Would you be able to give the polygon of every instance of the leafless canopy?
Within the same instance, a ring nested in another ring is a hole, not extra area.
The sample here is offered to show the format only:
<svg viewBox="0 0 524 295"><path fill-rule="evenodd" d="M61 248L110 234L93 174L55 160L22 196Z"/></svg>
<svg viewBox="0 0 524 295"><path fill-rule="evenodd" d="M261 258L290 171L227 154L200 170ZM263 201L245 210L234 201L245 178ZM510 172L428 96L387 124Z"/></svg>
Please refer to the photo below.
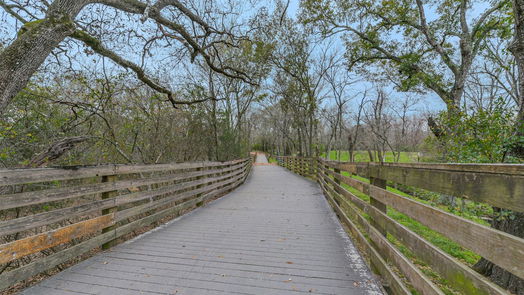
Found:
<svg viewBox="0 0 524 295"><path fill-rule="evenodd" d="M228 64L221 59L220 53L231 48L236 48L246 39L241 32L240 25L234 22L233 4L218 6L214 1L186 1L182 2L175 0L141 1L137 0L73 0L38 1L28 0L0 0L0 6L9 17L5 17L7 24L18 28L17 37L0 50L0 110L4 110L6 106L16 94L26 86L29 80L51 54L67 53L60 48L73 39L83 44L87 53L100 55L111 60L117 65L134 72L137 78L156 91L164 95L173 105L182 104L190 104L196 101L178 100L171 87L152 74L153 70L145 65L144 56L155 54L154 46L179 48L179 54L168 58L179 60L183 54L188 55L191 61L199 59L212 70L225 76L251 83L250 77L243 71ZM133 61L130 49L142 47L140 64ZM112 19L99 20L103 11L110 11Z"/></svg>

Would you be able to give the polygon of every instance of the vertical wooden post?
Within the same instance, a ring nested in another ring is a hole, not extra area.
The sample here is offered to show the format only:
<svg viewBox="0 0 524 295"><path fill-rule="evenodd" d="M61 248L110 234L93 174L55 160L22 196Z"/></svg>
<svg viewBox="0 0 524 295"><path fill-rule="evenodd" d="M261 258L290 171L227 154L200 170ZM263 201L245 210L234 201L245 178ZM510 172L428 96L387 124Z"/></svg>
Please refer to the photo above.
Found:
<svg viewBox="0 0 524 295"><path fill-rule="evenodd" d="M315 178L317 181L318 183L320 180L319 170L320 161L319 157L316 157L312 158L313 162L312 160L313 167L312 165L313 170L313 174Z"/></svg>
<svg viewBox="0 0 524 295"><path fill-rule="evenodd" d="M379 209L381 211L387 214L387 205L374 198L372 193L370 193L370 204L375 207ZM387 185L387 181L384 179L382 179L374 177L369 177L370 181L370 184L383 189L386 189ZM373 220L371 221L372 225L374 226L385 236L387 235L387 231L384 225L383 224L379 224ZM371 175L371 167L368 167L368 170ZM376 168L379 169L381 168Z"/></svg>
<svg viewBox="0 0 524 295"><path fill-rule="evenodd" d="M199 171L200 172L204 171L204 163L202 163L202 166L195 169L195 171ZM208 176L198 176L194 178L196 179L194 180L203 180L203 179L208 177ZM214 177L218 175L219 176L223 175L223 173L221 172L216 173L218 174L213 174L209 176L209 177ZM201 188L205 186L205 184L200 184L196 186L195 189L197 189ZM201 201L196 204L196 207L199 207L203 205L204 201ZM211 167L211 169L219 169L220 171L221 166L217 167ZM197 198L203 195L201 192L200 194L196 195L195 198Z"/></svg>
<svg viewBox="0 0 524 295"><path fill-rule="evenodd" d="M325 171L330 169L330 167L326 164L323 165L323 170L324 170L323 172L326 176L323 178L328 178L329 177L329 173L328 173ZM327 186L331 185L330 182L329 182L325 179L323 180L325 181Z"/></svg>
<svg viewBox="0 0 524 295"><path fill-rule="evenodd" d="M341 172L341 170L337 168L332 169L335 171L333 172L340 174ZM335 183L338 183L336 184L340 185L340 181L339 179L335 177L334 179Z"/></svg>
<svg viewBox="0 0 524 295"><path fill-rule="evenodd" d="M117 197L118 191L114 190L113 191L103 192L101 196L102 199L105 199ZM116 175L106 175L102 176L102 183L110 182L114 182L116 179ZM116 244L117 240L116 239L106 242L102 245L102 249L105 250L110 248ZM112 208L103 209L102 211L102 215L110 214L116 212L118 208L116 207L110 207ZM113 225L102 229L102 233L106 233L113 230L117 228L117 224Z"/></svg>
<svg viewBox="0 0 524 295"><path fill-rule="evenodd" d="M335 176L334 179L335 183L339 185L341 184L339 179ZM340 174L341 172L341 170L337 168L333 168L334 172ZM338 199L334 198L334 201L338 204L336 205L340 205L340 201L339 203ZM339 192L338 189L339 188L335 188L334 187L335 191Z"/></svg>

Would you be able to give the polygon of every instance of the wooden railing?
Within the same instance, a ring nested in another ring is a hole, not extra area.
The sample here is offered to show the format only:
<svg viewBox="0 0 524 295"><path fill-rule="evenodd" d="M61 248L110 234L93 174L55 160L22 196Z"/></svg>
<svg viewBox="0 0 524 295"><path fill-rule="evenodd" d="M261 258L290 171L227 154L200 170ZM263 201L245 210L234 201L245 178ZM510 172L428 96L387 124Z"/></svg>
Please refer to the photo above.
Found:
<svg viewBox="0 0 524 295"><path fill-rule="evenodd" d="M305 177L316 177L316 167L317 161L313 158L300 157L282 156L275 156L276 159L279 165L284 167L288 169L297 174L301 175Z"/></svg>
<svg viewBox="0 0 524 295"><path fill-rule="evenodd" d="M393 244L391 237L408 249L417 260L423 262L444 279L448 285L463 294L509 294L508 292L475 271L463 262L440 249L410 229L388 215L388 210L395 210L448 238L466 249L470 250L521 278L524 278L524 239L480 224L396 193L387 188L388 184L399 184L488 204L500 208L508 209L519 212L524 212L524 165L480 164L401 164L359 163L336 162L317 159L317 179L327 199L368 258L371 265L381 276L393 294L411 294L410 287L422 294L445 294L430 278ZM301 163L311 163L309 159L295 160L288 158L279 163L292 163L293 171L302 171L312 164L300 167ZM347 189L348 185L369 197L369 201L358 197ZM399 275L398 271L409 281L409 289Z"/></svg>
<svg viewBox="0 0 524 295"><path fill-rule="evenodd" d="M16 283L76 259L98 247L107 248L113 246L115 242L152 227L157 223L180 215L214 198L222 196L242 183L250 172L252 162L251 158L227 162L208 162L150 165L115 165L87 167L0 170L0 235L2 239L0 247L0 289L5 289Z"/></svg>

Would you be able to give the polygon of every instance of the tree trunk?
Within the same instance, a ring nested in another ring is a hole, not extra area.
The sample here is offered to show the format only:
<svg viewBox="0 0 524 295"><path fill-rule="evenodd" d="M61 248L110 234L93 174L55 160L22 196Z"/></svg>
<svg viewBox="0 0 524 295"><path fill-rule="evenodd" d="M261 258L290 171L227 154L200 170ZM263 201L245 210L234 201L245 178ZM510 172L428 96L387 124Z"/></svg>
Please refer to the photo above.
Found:
<svg viewBox="0 0 524 295"><path fill-rule="evenodd" d="M524 35L524 0L513 0L513 7L515 22L515 32L514 39L509 49L515 57L518 69L518 80L519 110L515 127L515 136L524 136ZM480 273L488 277L495 283L513 293L519 295L524 295L524 280L501 268L486 259L483 258L473 267ZM492 225L493 228L503 231L524 239L524 213L510 212L506 210L504 216L499 218L494 218ZM518 157L524 158L524 145L519 142L512 147L512 154ZM494 207L494 211L499 214L505 211Z"/></svg>
<svg viewBox="0 0 524 295"><path fill-rule="evenodd" d="M349 134L348 137L348 148L349 158L349 162L354 162L354 147L355 145L352 138L351 134Z"/></svg>
<svg viewBox="0 0 524 295"><path fill-rule="evenodd" d="M28 167L40 167L44 166L53 161L59 158L66 153L74 148L78 144L86 141L90 138L86 136L76 136L62 139L50 145L47 149L33 157L29 162Z"/></svg>
<svg viewBox="0 0 524 295"><path fill-rule="evenodd" d="M515 24L515 30L514 39L509 49L515 57L518 71L518 94L519 110L515 127L515 132L516 136L524 136L524 0L513 0L513 5ZM524 144L519 143L514 146L511 153L519 157L524 158Z"/></svg>
<svg viewBox="0 0 524 295"><path fill-rule="evenodd" d="M92 1L84 0L56 0L51 5L45 18L42 20L26 23L18 33L18 38L0 53L0 115L4 111L12 99L25 87L32 76L49 55L64 39L75 31L75 26L73 21L76 16L85 5Z"/></svg>
<svg viewBox="0 0 524 295"><path fill-rule="evenodd" d="M476 271L490 278L495 283L513 293L519 295L524 295L524 280L503 269L489 261L483 258L473 267ZM493 218L492 227L497 229L519 237L524 239L524 213L513 213L506 210L502 210L498 208L494 208L495 212L499 214L504 211L506 212L505 216L499 218ZM507 212L511 216L506 216Z"/></svg>
<svg viewBox="0 0 524 295"><path fill-rule="evenodd" d="M370 162L374 162L374 152L373 154L369 148L367 151L369 156Z"/></svg>

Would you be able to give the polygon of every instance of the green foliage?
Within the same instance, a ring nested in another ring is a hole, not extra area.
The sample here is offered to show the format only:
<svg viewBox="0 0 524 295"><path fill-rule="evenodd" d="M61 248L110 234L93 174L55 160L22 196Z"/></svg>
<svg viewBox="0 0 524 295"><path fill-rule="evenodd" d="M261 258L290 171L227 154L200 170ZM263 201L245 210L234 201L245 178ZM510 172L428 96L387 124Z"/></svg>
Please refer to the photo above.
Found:
<svg viewBox="0 0 524 295"><path fill-rule="evenodd" d="M124 74L112 76L107 79L74 74L66 74L56 80L41 83L37 80L17 95L0 120L0 166L11 167L27 165L30 159L47 148L55 142L66 137L79 136L89 136L89 140L79 145L55 161L50 165L83 165L107 163L155 163L203 160L227 160L244 156L249 149L246 136L236 128L245 122L245 118L241 123L234 121L235 110L228 110L219 105L216 112L211 111L210 102L174 109L164 97L145 87L137 86L129 75ZM200 99L208 94L200 84L186 87L188 99ZM216 137L213 130L217 130Z"/></svg>
<svg viewBox="0 0 524 295"><path fill-rule="evenodd" d="M42 151L46 146L50 139L64 137L67 131L61 128L69 122L70 116L62 111L60 106L47 103L45 99L47 94L40 88L35 86L31 86L32 92L27 91L21 92L15 99L15 106L8 108L2 119L0 119L0 161L8 166L15 165L22 165L27 164L28 160L38 152Z"/></svg>
<svg viewBox="0 0 524 295"><path fill-rule="evenodd" d="M349 68L365 76L371 80L392 80L399 91L433 91L449 106L460 102L462 94L456 91L457 86L460 88L469 70L468 60L474 61L482 47L483 41L496 36L506 38L512 35L511 1L506 0L494 1L479 0L466 2L453 0L445 1L422 1L425 13L421 14L416 1L398 0L347 0L343 1L315 0L301 1L300 21L315 29L324 36L330 36L337 32L342 32L346 47L346 57ZM466 16L474 15L473 7L483 7L481 12L492 11L485 17L479 17L468 23L469 29L474 34L466 37L461 30L460 11L462 3L467 3Z"/></svg>
<svg viewBox="0 0 524 295"><path fill-rule="evenodd" d="M524 144L524 137L514 136L514 112L506 107L502 99L498 99L495 103L492 109L479 109L472 113L462 111L455 113L442 112L438 118L438 124L442 126L443 134L439 139L434 138L428 139L444 153L447 161L467 163L478 163L515 162L519 160L511 157L507 154L513 145Z"/></svg>
<svg viewBox="0 0 524 295"><path fill-rule="evenodd" d="M419 159L417 152L400 152L399 162L404 163L410 163L417 162ZM370 160L369 155L367 151L354 151L354 162L369 162ZM349 161L349 151L333 151L333 149L330 153L330 160L338 160L338 157L337 153L340 153L340 161ZM385 155L385 162L395 162L394 156L392 152L386 150ZM320 156L325 158L325 152Z"/></svg>

